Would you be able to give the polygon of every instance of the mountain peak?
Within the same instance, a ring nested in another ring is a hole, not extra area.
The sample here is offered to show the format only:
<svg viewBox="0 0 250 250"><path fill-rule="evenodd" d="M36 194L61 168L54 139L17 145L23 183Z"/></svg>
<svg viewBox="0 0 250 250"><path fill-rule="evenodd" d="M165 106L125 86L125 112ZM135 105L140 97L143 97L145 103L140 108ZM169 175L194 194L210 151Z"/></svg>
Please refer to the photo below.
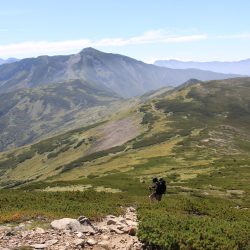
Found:
<svg viewBox="0 0 250 250"><path fill-rule="evenodd" d="M83 49L80 51L80 54L87 53L100 53L101 51L94 49L96 48L89 47L87 47Z"/></svg>

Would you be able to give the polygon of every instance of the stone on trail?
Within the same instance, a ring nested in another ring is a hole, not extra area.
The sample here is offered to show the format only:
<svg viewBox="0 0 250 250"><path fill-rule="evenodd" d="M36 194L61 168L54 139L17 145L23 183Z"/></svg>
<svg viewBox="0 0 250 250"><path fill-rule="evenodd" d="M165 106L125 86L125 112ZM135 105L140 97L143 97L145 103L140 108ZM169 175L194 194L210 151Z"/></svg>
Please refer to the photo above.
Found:
<svg viewBox="0 0 250 250"><path fill-rule="evenodd" d="M74 242L75 245L78 246L84 246L85 242L83 239L75 239Z"/></svg>
<svg viewBox="0 0 250 250"><path fill-rule="evenodd" d="M94 239L91 238L87 240L87 244L91 246L98 244L96 243L98 242Z"/></svg>
<svg viewBox="0 0 250 250"><path fill-rule="evenodd" d="M0 233L3 232L10 231L13 229L11 227L7 226L0 226Z"/></svg>
<svg viewBox="0 0 250 250"><path fill-rule="evenodd" d="M45 234L46 233L44 229L37 227L35 231L36 233L41 234Z"/></svg>
<svg viewBox="0 0 250 250"><path fill-rule="evenodd" d="M115 219L110 218L110 219L107 220L107 225L116 225L117 224L117 220Z"/></svg>
<svg viewBox="0 0 250 250"><path fill-rule="evenodd" d="M45 244L35 244L31 246L35 249L43 250L47 248L47 245Z"/></svg>
<svg viewBox="0 0 250 250"><path fill-rule="evenodd" d="M124 232L120 230L115 226L111 225L113 226L110 226L110 232L115 232L117 234L123 234Z"/></svg>
<svg viewBox="0 0 250 250"><path fill-rule="evenodd" d="M128 207L127 210L128 212L132 212L132 213L136 212L136 209L133 207Z"/></svg>
<svg viewBox="0 0 250 250"><path fill-rule="evenodd" d="M54 239L46 241L46 243L44 243L48 246L51 246L56 244L58 241L57 239Z"/></svg>
<svg viewBox="0 0 250 250"><path fill-rule="evenodd" d="M106 240L102 240L104 241L101 241L97 244L106 249L109 249L110 245L110 242Z"/></svg>
<svg viewBox="0 0 250 250"><path fill-rule="evenodd" d="M77 232L76 235L78 238L84 238L84 234L81 232Z"/></svg>
<svg viewBox="0 0 250 250"><path fill-rule="evenodd" d="M101 238L105 241L109 240L110 238L110 236L106 235L102 235Z"/></svg>

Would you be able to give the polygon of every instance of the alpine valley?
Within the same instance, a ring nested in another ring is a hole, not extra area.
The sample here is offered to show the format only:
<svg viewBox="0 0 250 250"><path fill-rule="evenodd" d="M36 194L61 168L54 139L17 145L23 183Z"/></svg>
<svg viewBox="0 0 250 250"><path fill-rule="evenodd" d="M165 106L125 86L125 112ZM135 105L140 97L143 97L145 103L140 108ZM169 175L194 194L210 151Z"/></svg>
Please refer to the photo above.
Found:
<svg viewBox="0 0 250 250"><path fill-rule="evenodd" d="M100 221L105 215L126 215L126 208L132 206L136 209L139 223L137 237L146 249L249 249L250 219L250 170L250 78L195 69L173 69L147 64L125 56L100 52L90 47L75 55L31 58L0 66L0 175L0 222L11 225L22 222L47 228L52 218L87 216L93 221ZM153 176L163 177L167 182L167 193L161 202L151 204L148 200L148 187ZM98 232L95 236L96 244L99 240ZM90 248L90 243L86 240L86 249ZM110 241L117 231L112 231ZM24 236L20 242L26 242Z"/></svg>

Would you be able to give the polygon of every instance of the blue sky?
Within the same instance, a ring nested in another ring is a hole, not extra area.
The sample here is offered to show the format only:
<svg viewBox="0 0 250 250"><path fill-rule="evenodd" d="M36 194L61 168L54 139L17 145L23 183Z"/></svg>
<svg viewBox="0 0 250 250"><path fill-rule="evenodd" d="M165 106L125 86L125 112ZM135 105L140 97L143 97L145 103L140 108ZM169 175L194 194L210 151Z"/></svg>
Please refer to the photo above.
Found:
<svg viewBox="0 0 250 250"><path fill-rule="evenodd" d="M36 56L44 54L50 55L75 53L86 47L94 47L103 51L124 54L148 62L152 62L156 59L167 59L198 60L202 61L211 60L237 60L250 58L250 18L249 14L250 0L136 0L44 0L40 1L30 0L16 0L8 1L0 0L0 58L16 57L20 58Z"/></svg>

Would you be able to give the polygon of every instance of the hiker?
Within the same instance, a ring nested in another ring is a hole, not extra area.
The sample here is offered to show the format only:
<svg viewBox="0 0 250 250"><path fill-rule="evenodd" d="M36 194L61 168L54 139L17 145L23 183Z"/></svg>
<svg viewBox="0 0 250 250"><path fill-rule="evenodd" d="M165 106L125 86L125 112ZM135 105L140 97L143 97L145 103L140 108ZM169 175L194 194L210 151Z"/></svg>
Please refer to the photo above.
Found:
<svg viewBox="0 0 250 250"><path fill-rule="evenodd" d="M162 195L166 193L166 181L162 178L161 177L158 181L158 178L155 177L152 179L153 185L148 188L151 190L153 190L153 192L149 197L151 201L158 200L156 201L161 201L162 197Z"/></svg>

